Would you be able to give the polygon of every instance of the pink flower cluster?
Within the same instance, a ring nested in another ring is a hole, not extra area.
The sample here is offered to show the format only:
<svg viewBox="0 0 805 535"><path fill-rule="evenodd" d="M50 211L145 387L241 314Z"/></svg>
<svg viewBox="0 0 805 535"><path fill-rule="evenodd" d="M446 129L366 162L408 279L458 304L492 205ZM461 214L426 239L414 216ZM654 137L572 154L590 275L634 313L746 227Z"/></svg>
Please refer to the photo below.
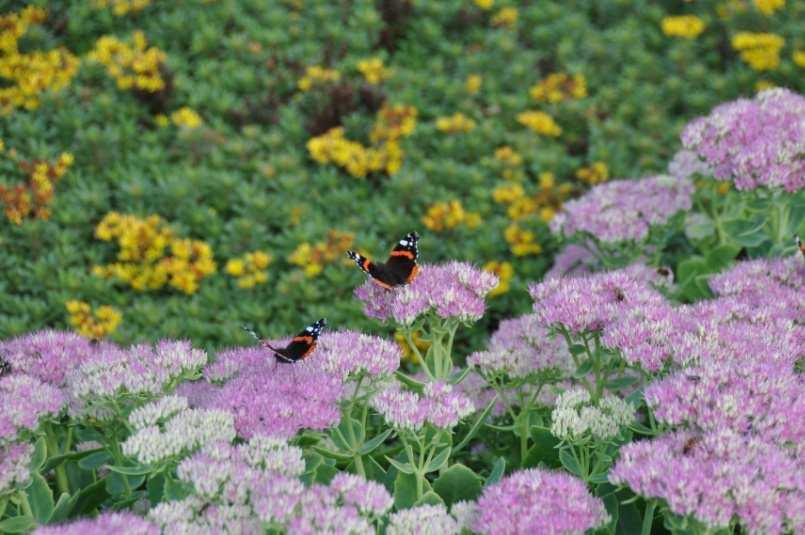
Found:
<svg viewBox="0 0 805 535"><path fill-rule="evenodd" d="M44 330L0 342L0 358L6 361L15 373L23 373L36 377L41 381L59 387L63 386L67 372L76 368L89 358L97 349L86 339L74 333L51 330Z"/></svg>
<svg viewBox="0 0 805 535"><path fill-rule="evenodd" d="M475 411L475 405L460 389L443 382L431 382L426 384L423 395L404 389L399 382L395 381L375 395L371 401L372 406L392 425L399 428L415 430L420 429L426 422L440 428L450 428L456 425L463 417L467 416Z"/></svg>
<svg viewBox="0 0 805 535"><path fill-rule="evenodd" d="M30 469L29 465L34 451L33 445L26 443L13 443L3 444L0 441L0 496L17 488L24 488L30 482Z"/></svg>
<svg viewBox="0 0 805 535"><path fill-rule="evenodd" d="M343 379L363 373L372 377L378 377L390 374L397 370L402 354L399 345L379 337L367 335L359 332L346 330L342 331L324 333L319 339L316 351L312 358L312 364L319 367L326 372L333 374Z"/></svg>
<svg viewBox="0 0 805 535"><path fill-rule="evenodd" d="M673 215L680 211L689 210L692 205L693 183L687 179L680 179L665 175L661 175L637 180L619 180L597 185L579 199L568 201L550 223L552 232L569 237L581 232L601 242L612 243L626 241L640 242L647 237L652 226L665 224Z"/></svg>
<svg viewBox="0 0 805 535"><path fill-rule="evenodd" d="M39 527L34 533L38 535L107 535L113 533L117 535L159 535L160 531L156 525L134 514L125 512L105 512L92 519L79 520L66 524Z"/></svg>
<svg viewBox="0 0 805 535"><path fill-rule="evenodd" d="M712 527L727 526L734 517L738 517L749 533L777 534L785 532L802 533L805 528L805 481L800 464L789 457L784 450L763 440L747 437L734 431L726 429L702 436L684 431L673 432L653 440L633 442L621 448L619 461L610 473L610 480L616 484L627 484L639 495L664 499L673 512L682 516L692 515Z"/></svg>
<svg viewBox="0 0 805 535"><path fill-rule="evenodd" d="M467 358L467 364L485 370L495 372L503 372L513 377L523 377L533 373L552 370L564 375L574 371L573 363L565 341L562 337L550 335L548 328L540 322L536 314L529 314L513 319L503 320L489 342L486 350L474 353Z"/></svg>
<svg viewBox="0 0 805 535"><path fill-rule="evenodd" d="M386 290L369 281L355 290L355 294L364 304L364 311L367 316L385 320L391 319L400 324L410 324L418 317L430 311L442 318L454 318L464 321L475 321L484 315L486 294L497 286L498 282L497 276L464 262L450 262L443 265L420 265L420 274L411 284L391 290Z"/></svg>
<svg viewBox="0 0 805 535"><path fill-rule="evenodd" d="M584 482L566 473L537 469L527 469L509 475L496 484L487 487L478 499L470 521L472 530L483 535L515 535L527 533L564 534L582 534L605 524L610 520L602 501L589 493Z"/></svg>
<svg viewBox="0 0 805 535"><path fill-rule="evenodd" d="M753 100L743 98L717 106L708 116L697 118L687 125L681 136L684 147L695 152L713 171L715 178L723 180L732 180L738 190L749 190L761 187L780 187L789 192L796 192L805 186L805 159L801 158L805 150L805 97L781 87L760 92Z"/></svg>
<svg viewBox="0 0 805 535"><path fill-rule="evenodd" d="M14 440L20 430L35 430L38 426L41 419L48 416L55 417L61 410L66 402L61 390L30 375L13 373L0 379L0 437L0 443Z"/></svg>

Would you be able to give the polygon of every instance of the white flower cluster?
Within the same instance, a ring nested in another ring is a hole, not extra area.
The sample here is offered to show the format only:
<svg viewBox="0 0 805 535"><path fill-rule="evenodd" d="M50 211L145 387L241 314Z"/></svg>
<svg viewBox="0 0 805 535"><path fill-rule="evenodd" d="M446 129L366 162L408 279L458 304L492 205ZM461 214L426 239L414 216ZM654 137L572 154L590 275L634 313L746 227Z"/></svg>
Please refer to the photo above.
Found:
<svg viewBox="0 0 805 535"><path fill-rule="evenodd" d="M255 435L249 442L238 447L242 454L244 459L250 466L264 470L269 470L290 477L297 477L302 475L305 470L305 462L300 448L289 445L285 439Z"/></svg>
<svg viewBox="0 0 805 535"><path fill-rule="evenodd" d="M187 398L174 395L162 397L161 399L133 410L129 417L129 421L135 429L142 429L149 426L153 426L162 423L179 412L189 408Z"/></svg>
<svg viewBox="0 0 805 535"><path fill-rule="evenodd" d="M14 443L9 444L0 445L0 496L7 492L17 488L24 488L30 480L30 470L29 466L34 450L34 446L30 444Z"/></svg>
<svg viewBox="0 0 805 535"><path fill-rule="evenodd" d="M386 535L406 535L414 533L421 535L455 535L459 533L459 526L457 522L448 512L444 505L423 505L399 511L390 516L390 522L386 531Z"/></svg>
<svg viewBox="0 0 805 535"><path fill-rule="evenodd" d="M135 458L141 463L147 465L159 463L174 457L191 453L208 442L222 441L231 442L236 436L233 416L229 412L221 410L195 409L184 408L160 425L154 424L144 426L140 428L122 444L123 453ZM159 414L161 409L168 405L159 400L150 404L138 415L138 419L146 421L148 416L140 418L142 414L153 416ZM167 403L180 404L176 400Z"/></svg>
<svg viewBox="0 0 805 535"><path fill-rule="evenodd" d="M620 428L633 422L635 418L635 410L628 402L610 394L606 394L594 404L589 393L586 389L578 387L564 392L557 398L555 408L552 413L552 420L551 433L563 440L578 440L590 436L597 440L605 440L610 439L618 435Z"/></svg>

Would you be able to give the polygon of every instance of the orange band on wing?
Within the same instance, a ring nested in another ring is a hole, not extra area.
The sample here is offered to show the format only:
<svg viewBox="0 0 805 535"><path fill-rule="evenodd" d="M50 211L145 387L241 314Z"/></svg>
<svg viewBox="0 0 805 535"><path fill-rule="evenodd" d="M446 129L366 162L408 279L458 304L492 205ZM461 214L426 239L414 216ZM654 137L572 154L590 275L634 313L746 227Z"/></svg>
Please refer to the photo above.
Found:
<svg viewBox="0 0 805 535"><path fill-rule="evenodd" d="M304 342L310 344L314 344L314 340L312 336L308 336L307 335L303 336L297 336L292 339L293 342Z"/></svg>
<svg viewBox="0 0 805 535"><path fill-rule="evenodd" d="M308 349L302 354L301 358L303 358L303 359L310 355L311 353L315 348L317 344L316 343L312 343Z"/></svg>
<svg viewBox="0 0 805 535"><path fill-rule="evenodd" d="M419 273L419 267L418 265L414 265L411 271L411 272L406 279L406 283L409 283L415 279L415 278Z"/></svg>
<svg viewBox="0 0 805 535"><path fill-rule="evenodd" d="M414 254L412 251L404 250L395 250L390 253L390 256L403 256L412 260L414 260Z"/></svg>
<svg viewBox="0 0 805 535"><path fill-rule="evenodd" d="M368 258L364 258L361 264L361 267L363 270L368 272L371 264L371 262Z"/></svg>
<svg viewBox="0 0 805 535"><path fill-rule="evenodd" d="M376 278L372 277L371 280L375 283L384 288L390 290L394 287Z"/></svg>

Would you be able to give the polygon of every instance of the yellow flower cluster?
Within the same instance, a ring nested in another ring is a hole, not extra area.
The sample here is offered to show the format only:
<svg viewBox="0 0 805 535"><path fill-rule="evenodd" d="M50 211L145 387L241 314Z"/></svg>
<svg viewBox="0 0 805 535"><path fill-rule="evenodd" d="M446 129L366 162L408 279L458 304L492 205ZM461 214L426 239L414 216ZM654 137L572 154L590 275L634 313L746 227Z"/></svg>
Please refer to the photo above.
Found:
<svg viewBox="0 0 805 535"><path fill-rule="evenodd" d="M491 22L493 26L502 27L511 27L515 25L519 17L519 13L517 9L513 7L505 7L501 9L492 17Z"/></svg>
<svg viewBox="0 0 805 535"><path fill-rule="evenodd" d="M509 146L502 146L495 151L494 155L495 159L503 164L502 177L508 180L521 180L524 176L521 167L523 163L523 159L521 155Z"/></svg>
<svg viewBox="0 0 805 535"><path fill-rule="evenodd" d="M367 148L358 142L345 138L343 127L336 127L319 136L310 139L306 146L312 159L321 164L332 163L344 168L350 175L360 178L374 172L384 172L390 175L395 174L402 165L404 154L399 144L400 138L410 135L416 124L416 109L409 106L388 106L384 105L378 113L370 135L373 146Z"/></svg>
<svg viewBox="0 0 805 535"><path fill-rule="evenodd" d="M513 221L518 221L536 213L542 221L547 223L553 218L565 199L570 195L573 187L569 184L563 184L557 187L554 174L550 172L542 172L539 178L539 188L536 194L529 195L519 183L502 185L493 190L493 199L500 204L508 205L507 216Z"/></svg>
<svg viewBox="0 0 805 535"><path fill-rule="evenodd" d="M490 261L484 265L483 269L488 272L496 274L499 279L498 285L487 294L491 297L507 293L510 289L510 283L514 274L514 270L511 263L503 261Z"/></svg>
<svg viewBox="0 0 805 535"><path fill-rule="evenodd" d="M326 265L347 257L343 252L351 247L355 237L352 233L329 229L326 240L312 244L306 242L300 244L288 258L290 263L302 267L306 276L312 278L321 273Z"/></svg>
<svg viewBox="0 0 805 535"><path fill-rule="evenodd" d="M367 83L374 85L380 84L385 80L391 77L392 71L385 67L381 58L373 57L358 62L357 67L358 71L362 74Z"/></svg>
<svg viewBox="0 0 805 535"><path fill-rule="evenodd" d="M470 229L477 228L482 222L480 214L475 212L466 212L459 200L453 200L448 202L438 202L431 205L421 220L428 229L438 232L452 229L457 227L463 225Z"/></svg>
<svg viewBox="0 0 805 535"><path fill-rule="evenodd" d="M176 126L183 127L190 129L195 129L203 124L203 120L197 112L186 106L185 106L171 113L171 120Z"/></svg>
<svg viewBox="0 0 805 535"><path fill-rule="evenodd" d="M470 74L465 81L465 89L471 96L477 93L481 88L483 81L482 75L477 74Z"/></svg>
<svg viewBox="0 0 805 535"><path fill-rule="evenodd" d="M122 319L122 314L115 308L107 305L99 306L94 312L89 303L77 300L71 300L66 302L66 308L69 314L69 322L77 331L80 335L90 339L97 340L102 339L116 330Z"/></svg>
<svg viewBox="0 0 805 535"><path fill-rule="evenodd" d="M203 241L179 238L159 216L152 215L144 219L111 211L96 225L95 234L98 239L105 241L115 240L120 249L117 255L117 262L103 266L95 266L92 271L97 276L116 279L128 284L138 291L153 290L168 285L187 294L195 293L198 289L200 280L216 272L216 266L211 247Z"/></svg>
<svg viewBox="0 0 805 535"><path fill-rule="evenodd" d="M805 50L797 50L792 54L792 58L794 62L797 66L805 68Z"/></svg>
<svg viewBox="0 0 805 535"><path fill-rule="evenodd" d="M755 7L762 13L767 16L771 15L776 11L785 8L785 0L753 0Z"/></svg>
<svg viewBox="0 0 805 535"><path fill-rule="evenodd" d="M605 181L609 178L609 171L605 162L600 161L596 161L588 167L583 167L576 171L577 178L590 185L595 185Z"/></svg>
<svg viewBox="0 0 805 535"><path fill-rule="evenodd" d="M108 74L115 79L119 89L124 90L130 89L150 93L156 93L165 88L165 82L161 73L161 68L166 59L166 53L156 47L148 47L145 36L142 31L135 31L132 36L131 45L112 36L102 36L96 43L94 48L87 57L92 60L99 62L105 66Z"/></svg>
<svg viewBox="0 0 805 535"><path fill-rule="evenodd" d="M242 257L230 259L225 266L225 270L228 274L237 279L237 285L241 288L251 288L257 285L265 283L269 277L266 270L271 261L271 257L267 253L258 250L244 254Z"/></svg>
<svg viewBox="0 0 805 535"><path fill-rule="evenodd" d="M542 248L540 244L536 242L536 237L533 231L524 229L516 223L512 223L504 230L504 236L512 252L516 256L524 256L532 254L538 254L542 252Z"/></svg>
<svg viewBox="0 0 805 535"><path fill-rule="evenodd" d="M776 69L780 62L780 51L784 44L784 40L781 36L771 33L738 32L732 39L732 45L734 49L740 52L740 58L753 69L758 71L771 70Z"/></svg>
<svg viewBox="0 0 805 535"><path fill-rule="evenodd" d="M494 1L496 0L474 0L475 5L479 8L483 10L490 10L494 5Z"/></svg>
<svg viewBox="0 0 805 535"><path fill-rule="evenodd" d="M340 80L340 73L334 69L330 69L318 66L308 66L304 75L297 83L297 86L301 91L306 92L310 90L315 86L322 85Z"/></svg>
<svg viewBox="0 0 805 535"><path fill-rule="evenodd" d="M18 47L18 42L31 25L38 24L46 20L47 14L42 8L30 6L17 13L0 14L0 115L6 115L19 108L30 110L37 108L40 102L39 98L42 93L49 90L57 91L67 86L77 72L79 64L78 58L62 47L48 51L36 51L21 53Z"/></svg>
<svg viewBox="0 0 805 535"><path fill-rule="evenodd" d="M539 134L551 137L558 137L562 132L561 128L549 114L539 111L527 111L518 114L517 119L519 123L529 128Z"/></svg>
<svg viewBox="0 0 805 535"><path fill-rule="evenodd" d="M55 183L63 176L74 161L73 155L68 152L63 152L54 164L43 161L23 162L19 163L20 168L30 176L27 183L8 188L0 184L0 202L4 207L4 212L9 221L19 226L24 219L33 213L35 217L45 220L50 216L50 205L54 195Z"/></svg>
<svg viewBox="0 0 805 535"><path fill-rule="evenodd" d="M702 33L705 28L705 24L699 17L692 15L682 15L680 16L671 16L663 18L661 22L661 27L662 31L666 36L694 39Z"/></svg>
<svg viewBox="0 0 805 535"><path fill-rule="evenodd" d="M414 364L421 364L420 360L414 348L415 347L419 352L419 354L424 355L432 344L428 341L423 339L418 330L413 332L411 338L414 347L409 343L402 331L396 331L394 337L402 352L402 360L411 362Z"/></svg>
<svg viewBox="0 0 805 535"><path fill-rule="evenodd" d="M103 9L111 7L113 14L119 17L124 16L129 13L135 13L142 10L151 4L151 0L93 0L93 6L97 9Z"/></svg>
<svg viewBox="0 0 805 535"><path fill-rule="evenodd" d="M586 98L587 94L587 85L586 80L583 74L577 74L572 76L565 73L553 73L530 88L530 96L535 100L540 102L559 103L565 100Z"/></svg>
<svg viewBox="0 0 805 535"><path fill-rule="evenodd" d="M472 131L475 127L475 122L459 111L451 116L437 118L436 123L436 128L443 132L452 134L459 133L466 133Z"/></svg>

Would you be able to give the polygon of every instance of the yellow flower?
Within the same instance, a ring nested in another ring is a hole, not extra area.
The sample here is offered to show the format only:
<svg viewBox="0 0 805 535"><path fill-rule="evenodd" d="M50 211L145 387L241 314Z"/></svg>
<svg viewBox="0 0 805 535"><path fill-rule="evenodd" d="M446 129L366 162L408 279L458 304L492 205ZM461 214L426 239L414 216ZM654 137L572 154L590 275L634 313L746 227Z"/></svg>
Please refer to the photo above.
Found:
<svg viewBox="0 0 805 535"><path fill-rule="evenodd" d="M496 159L504 163L509 166L516 167L522 165L523 159L521 155L510 147L508 146L502 146L495 151L494 155Z"/></svg>
<svg viewBox="0 0 805 535"><path fill-rule="evenodd" d="M536 242L536 238L533 232L522 228L517 223L513 223L505 229L504 236L509 245L513 254L517 256L524 256L532 254L538 254L542 252L542 248L540 244Z"/></svg>
<svg viewBox="0 0 805 535"><path fill-rule="evenodd" d="M492 193L493 199L499 203L511 203L520 198L525 197L525 192L523 188L520 184L513 184L509 185L498 186Z"/></svg>
<svg viewBox="0 0 805 535"><path fill-rule="evenodd" d="M518 19L519 14L517 9L513 7L504 7L497 12L492 18L491 22L493 26L504 27L511 27L515 25Z"/></svg>
<svg viewBox="0 0 805 535"><path fill-rule="evenodd" d="M245 262L241 259L230 259L227 263L225 267L225 271L230 275L234 277L238 277L242 276L245 272Z"/></svg>
<svg viewBox="0 0 805 535"><path fill-rule="evenodd" d="M457 133L465 133L469 132L475 128L475 122L462 113L458 112L451 116L437 118L436 123L436 128L443 132L452 134Z"/></svg>
<svg viewBox="0 0 805 535"><path fill-rule="evenodd" d="M530 88L530 96L535 100L540 102L559 103L565 100L572 99L579 99L587 97L587 86L585 77L581 74L577 74L573 76L563 73L553 73Z"/></svg>
<svg viewBox="0 0 805 535"><path fill-rule="evenodd" d="M452 229L462 225L468 228L475 228L481 224L481 219L480 214L472 212L466 212L459 200L453 200L448 202L438 202L431 205L421 220L428 229L435 231L443 231Z"/></svg>
<svg viewBox="0 0 805 535"><path fill-rule="evenodd" d="M498 285L494 289L490 291L488 295L492 297L506 293L510 290L510 283L514 273L512 264L508 262L490 261L484 265L483 269L488 272L496 274L499 279Z"/></svg>
<svg viewBox="0 0 805 535"><path fill-rule="evenodd" d="M784 39L779 35L768 33L739 32L732 38L732 45L734 49L740 52L740 58L753 69L758 71L771 70L778 68L780 60L779 54L784 44Z"/></svg>
<svg viewBox="0 0 805 535"><path fill-rule="evenodd" d="M301 267L307 277L314 277L321 273L326 265L334 263L338 260L345 258L344 251L350 248L354 240L354 234L330 229L325 240L312 244L305 242L298 245L288 258L289 262Z"/></svg>
<svg viewBox="0 0 805 535"><path fill-rule="evenodd" d="M495 0L473 0L476 6L481 9L484 10L489 10L493 7Z"/></svg>
<svg viewBox="0 0 805 535"><path fill-rule="evenodd" d="M373 57L358 62L357 67L358 71L363 75L366 82L373 85L377 85L387 79L391 76L391 71L384 66L381 58Z"/></svg>
<svg viewBox="0 0 805 535"><path fill-rule="evenodd" d="M519 123L529 128L539 134L554 137L561 135L562 131L561 127L557 124L551 116L546 113L539 111L527 111L518 114L517 119Z"/></svg>
<svg viewBox="0 0 805 535"><path fill-rule="evenodd" d="M785 0L753 0L755 7L762 13L767 16L771 15L776 11L785 8Z"/></svg>
<svg viewBox="0 0 805 535"><path fill-rule="evenodd" d="M555 185L555 177L554 173L549 171L540 173L538 178L540 187L542 189L552 189Z"/></svg>
<svg viewBox="0 0 805 535"><path fill-rule="evenodd" d="M165 89L165 82L160 71L167 57L165 52L155 47L148 47L145 35L140 31L135 31L132 35L130 43L123 42L113 36L103 36L97 40L94 49L87 55L88 59L100 63L106 67L107 74L115 80L118 87L123 90L132 89L147 93L155 93Z"/></svg>
<svg viewBox="0 0 805 535"><path fill-rule="evenodd" d="M798 50L793 52L792 58L795 64L801 67L805 68L805 50Z"/></svg>
<svg viewBox="0 0 805 535"><path fill-rule="evenodd" d="M471 95L477 94L482 85L483 80L480 74L470 74L467 78L465 82L465 90Z"/></svg>
<svg viewBox="0 0 805 535"><path fill-rule="evenodd" d="M203 124L202 118L192 109L186 106L184 106L171 114L171 120L176 126L185 127L189 129L195 129Z"/></svg>
<svg viewBox="0 0 805 535"><path fill-rule="evenodd" d="M598 161L587 167L581 167L576 173L577 178L590 185L594 185L606 181L609 177L609 171L605 162Z"/></svg>
<svg viewBox="0 0 805 535"><path fill-rule="evenodd" d="M680 16L671 16L663 18L661 22L661 27L663 32L666 36L693 39L702 33L705 28L705 24L699 17L692 15L682 15Z"/></svg>
<svg viewBox="0 0 805 535"><path fill-rule="evenodd" d="M305 75L298 81L297 86L301 91L306 92L318 85L322 85L340 80L340 74L337 70L324 68L319 66L309 66L306 70Z"/></svg>
<svg viewBox="0 0 805 535"><path fill-rule="evenodd" d="M122 314L116 309L107 305L100 306L93 312L91 306L86 302L75 300L71 300L64 303L69 314L69 322L78 332L82 336L96 340L103 338L115 331L122 319Z"/></svg>
<svg viewBox="0 0 805 535"><path fill-rule="evenodd" d="M130 13L135 13L140 11L151 4L151 0L93 0L93 7L96 9L102 9L111 7L114 15L120 17Z"/></svg>

